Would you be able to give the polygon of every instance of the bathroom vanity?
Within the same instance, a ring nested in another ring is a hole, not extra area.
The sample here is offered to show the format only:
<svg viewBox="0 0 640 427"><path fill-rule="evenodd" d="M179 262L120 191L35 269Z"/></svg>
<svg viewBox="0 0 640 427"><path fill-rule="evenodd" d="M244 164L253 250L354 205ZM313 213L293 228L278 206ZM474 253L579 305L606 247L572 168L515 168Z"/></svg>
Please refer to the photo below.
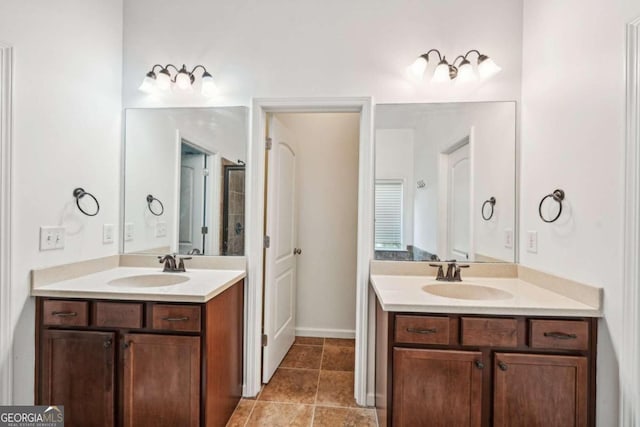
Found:
<svg viewBox="0 0 640 427"><path fill-rule="evenodd" d="M64 405L67 424L71 426L224 426L241 397L243 377L243 331L244 271L193 270L178 274L159 273L159 269L119 267L85 276L34 287L32 293L36 296L36 366L35 403L41 405ZM178 284L161 285L162 280L168 282L184 281Z"/></svg>
<svg viewBox="0 0 640 427"><path fill-rule="evenodd" d="M592 305L540 287L519 278L469 278L460 283L436 283L433 277L404 275L372 275L371 284L377 296L376 323L376 404L380 426L417 426L440 425L471 426L595 426L597 318L600 314L597 288L583 298L595 297ZM448 296L444 296L446 289L452 289ZM482 289L492 289L499 292L486 292ZM439 295L429 293L435 289Z"/></svg>

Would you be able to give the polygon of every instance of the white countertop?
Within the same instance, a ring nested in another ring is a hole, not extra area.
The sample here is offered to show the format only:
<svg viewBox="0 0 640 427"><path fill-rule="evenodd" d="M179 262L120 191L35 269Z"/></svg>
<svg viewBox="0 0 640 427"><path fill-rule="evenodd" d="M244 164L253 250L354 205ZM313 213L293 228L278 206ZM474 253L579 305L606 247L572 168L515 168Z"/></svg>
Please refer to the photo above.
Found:
<svg viewBox="0 0 640 427"><path fill-rule="evenodd" d="M125 300L163 301L204 303L222 292L238 281L246 277L246 272L242 270L204 269L189 269L185 272L169 273L163 273L161 268L119 267L40 286L33 286L31 296L40 296L64 298L83 298ZM175 285L147 287L131 286L113 286L108 282L120 278L150 274L160 274L186 276L189 280Z"/></svg>
<svg viewBox="0 0 640 427"><path fill-rule="evenodd" d="M464 277L462 282L437 282L433 277L404 275L370 275L370 282L377 295L383 310L400 312L449 313L504 315L571 316L602 317L601 308L585 304L569 297L543 288L517 278ZM470 285L477 284L510 292L514 297L498 300L473 300L457 299L438 296L425 292L422 288L427 285L438 284L452 286L456 286L461 283Z"/></svg>

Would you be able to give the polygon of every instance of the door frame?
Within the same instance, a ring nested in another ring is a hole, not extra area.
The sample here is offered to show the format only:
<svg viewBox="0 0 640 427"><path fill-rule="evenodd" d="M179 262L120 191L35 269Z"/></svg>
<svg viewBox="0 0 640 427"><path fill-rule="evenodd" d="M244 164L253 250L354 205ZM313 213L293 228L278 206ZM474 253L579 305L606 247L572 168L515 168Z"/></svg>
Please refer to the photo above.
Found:
<svg viewBox="0 0 640 427"><path fill-rule="evenodd" d="M13 325L11 305L11 215L12 185L12 93L13 86L12 71L13 52L10 46L0 43L0 234L2 238L0 242L0 350L6 351L6 354L0 354L0 404L8 405L12 403L13 371Z"/></svg>
<svg viewBox="0 0 640 427"><path fill-rule="evenodd" d="M620 371L619 375L620 389L619 424L626 426L637 425L640 420L640 409L638 403L640 396L640 338L640 290L638 286L640 282L640 198L638 194L640 190L640 17L627 24L626 103L626 150L625 195L624 244L624 269L622 314L623 318L622 350L620 354Z"/></svg>
<svg viewBox="0 0 640 427"><path fill-rule="evenodd" d="M356 299L355 398L358 404L365 405L372 400L372 395L367 399L367 386L369 354L369 263L373 253L373 198L374 176L373 113L373 99L369 97L338 97L334 98L253 98L251 113L251 133L248 150L246 186L247 217L246 222L248 281L246 300L245 366L243 396L257 396L261 386L261 371L263 299L263 245L265 205L265 135L267 113L360 112L359 157L357 270Z"/></svg>

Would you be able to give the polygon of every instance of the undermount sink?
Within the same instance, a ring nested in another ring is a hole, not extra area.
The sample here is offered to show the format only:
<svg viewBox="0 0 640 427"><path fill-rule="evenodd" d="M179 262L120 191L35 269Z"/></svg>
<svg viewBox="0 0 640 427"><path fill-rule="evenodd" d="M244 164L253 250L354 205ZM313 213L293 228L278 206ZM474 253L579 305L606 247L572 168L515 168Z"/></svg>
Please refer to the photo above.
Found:
<svg viewBox="0 0 640 427"><path fill-rule="evenodd" d="M109 281L107 285L119 287L137 287L141 288L148 287L158 287L174 285L188 281L189 277L180 275L164 274L148 274L146 275L140 275L123 277Z"/></svg>
<svg viewBox="0 0 640 427"><path fill-rule="evenodd" d="M452 283L450 284L435 284L427 285L422 288L425 292L438 296L457 299L472 300L501 300L513 298L513 294L506 291L487 286L471 284Z"/></svg>

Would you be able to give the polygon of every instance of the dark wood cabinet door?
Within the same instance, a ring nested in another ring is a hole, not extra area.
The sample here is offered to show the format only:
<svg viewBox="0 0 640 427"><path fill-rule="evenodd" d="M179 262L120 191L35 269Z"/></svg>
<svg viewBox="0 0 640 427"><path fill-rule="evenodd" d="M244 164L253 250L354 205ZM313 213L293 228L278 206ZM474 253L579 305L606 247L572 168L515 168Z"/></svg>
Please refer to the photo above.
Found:
<svg viewBox="0 0 640 427"><path fill-rule="evenodd" d="M151 426L162 427L194 427L200 425L200 337L141 334L128 334L124 336L123 367L123 410L125 427Z"/></svg>
<svg viewBox="0 0 640 427"><path fill-rule="evenodd" d="M573 426L578 427L587 426L588 372L587 357L551 355L514 354L496 353L494 361L494 427L560 427Z"/></svg>
<svg viewBox="0 0 640 427"><path fill-rule="evenodd" d="M115 371L114 367L115 355L115 334L107 332L44 330L41 335L39 366L41 378L38 405L64 405L65 425L71 427L114 426L114 393Z"/></svg>
<svg viewBox="0 0 640 427"><path fill-rule="evenodd" d="M482 356L481 352L464 351L395 348L393 354L393 405L392 418L394 427L461 427L470 426L477 427L481 425L482 381Z"/></svg>

